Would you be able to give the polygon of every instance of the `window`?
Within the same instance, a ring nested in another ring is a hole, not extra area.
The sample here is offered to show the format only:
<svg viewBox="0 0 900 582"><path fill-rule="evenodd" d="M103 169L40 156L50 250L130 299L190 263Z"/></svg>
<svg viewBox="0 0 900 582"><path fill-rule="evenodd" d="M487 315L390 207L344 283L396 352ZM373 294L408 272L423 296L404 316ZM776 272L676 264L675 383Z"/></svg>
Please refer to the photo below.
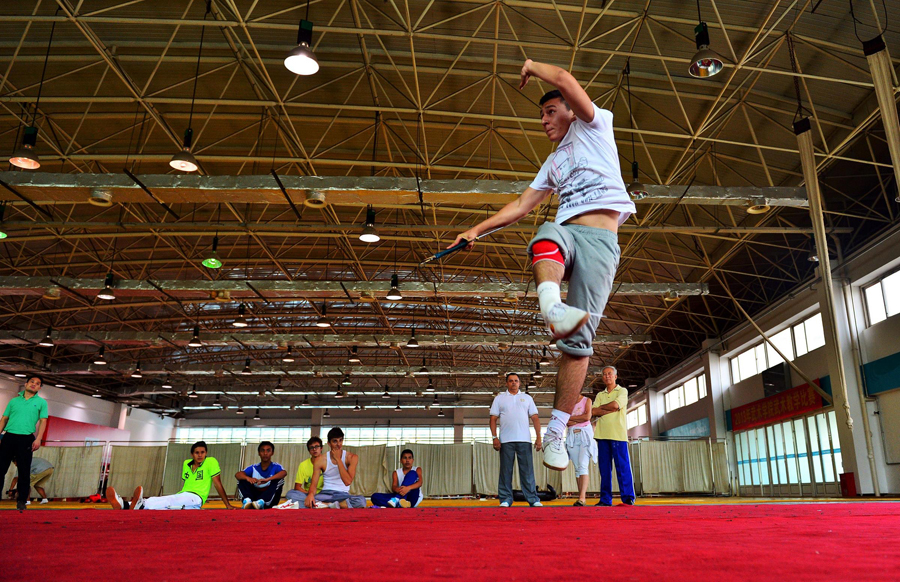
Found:
<svg viewBox="0 0 900 582"><path fill-rule="evenodd" d="M825 341L821 315L818 313L797 324L769 337L772 343L786 356L792 360L825 345ZM730 363L733 384L756 375L784 361L771 345L766 341L731 358Z"/></svg>
<svg viewBox="0 0 900 582"><path fill-rule="evenodd" d="M690 379L682 385L675 388L665 394L665 404L667 413L680 407L695 403L707 396L705 373Z"/></svg>
<svg viewBox="0 0 900 582"><path fill-rule="evenodd" d="M900 272L895 272L876 283L864 289L869 325L877 323L900 312Z"/></svg>
<svg viewBox="0 0 900 582"><path fill-rule="evenodd" d="M626 416L627 426L627 430L645 424L647 421L647 403L643 403L636 408L628 412Z"/></svg>

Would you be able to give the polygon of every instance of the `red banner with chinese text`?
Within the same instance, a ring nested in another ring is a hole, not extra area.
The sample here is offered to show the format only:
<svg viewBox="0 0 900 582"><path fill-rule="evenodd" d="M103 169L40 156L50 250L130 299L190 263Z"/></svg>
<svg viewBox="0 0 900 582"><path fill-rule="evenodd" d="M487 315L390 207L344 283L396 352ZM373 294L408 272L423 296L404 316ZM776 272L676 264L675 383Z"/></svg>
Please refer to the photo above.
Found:
<svg viewBox="0 0 900 582"><path fill-rule="evenodd" d="M771 423L780 420L789 418L821 408L824 404L821 397L808 383L777 394L731 410L733 431L743 430ZM819 385L819 381L815 380L816 385Z"/></svg>

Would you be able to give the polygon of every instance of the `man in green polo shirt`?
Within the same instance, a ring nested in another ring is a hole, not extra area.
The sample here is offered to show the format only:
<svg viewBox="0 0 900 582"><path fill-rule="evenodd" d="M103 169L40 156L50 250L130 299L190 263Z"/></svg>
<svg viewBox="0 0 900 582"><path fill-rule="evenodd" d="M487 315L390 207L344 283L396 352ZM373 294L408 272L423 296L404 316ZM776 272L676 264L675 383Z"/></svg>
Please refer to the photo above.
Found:
<svg viewBox="0 0 900 582"><path fill-rule="evenodd" d="M11 461L15 458L21 475L30 475L33 452L38 450L45 431L48 414L47 402L37 394L42 385L42 379L37 375L27 377L24 389L8 403L0 422L0 433L5 430L5 434L0 434L0 479L4 479ZM17 510L24 511L30 492L30 480L21 478L18 483Z"/></svg>
<svg viewBox="0 0 900 582"><path fill-rule="evenodd" d="M612 366L605 366L602 371L601 376L605 389L601 389L595 398L592 410L592 417L599 417L595 427L594 435L598 445L598 467L601 479L601 495L597 506L612 506L612 465L614 461L622 502L627 505L635 505L635 495L629 458L626 413L628 398L627 389L617 385L617 369Z"/></svg>

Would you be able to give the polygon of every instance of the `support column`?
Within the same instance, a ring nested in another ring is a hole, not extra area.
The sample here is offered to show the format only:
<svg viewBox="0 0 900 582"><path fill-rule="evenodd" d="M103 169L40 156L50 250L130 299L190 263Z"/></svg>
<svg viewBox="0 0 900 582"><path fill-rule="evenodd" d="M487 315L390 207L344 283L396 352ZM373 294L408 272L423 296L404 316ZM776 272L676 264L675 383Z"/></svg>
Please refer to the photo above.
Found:
<svg viewBox="0 0 900 582"><path fill-rule="evenodd" d="M719 339L705 339L702 344L702 358L706 380L707 391L709 395L707 411L710 422L710 435L712 439L726 438L725 406L722 381L720 352L718 351Z"/></svg>
<svg viewBox="0 0 900 582"><path fill-rule="evenodd" d="M324 411L320 408L315 408L311 410L311 436L317 436L321 438L321 429Z"/></svg>
<svg viewBox="0 0 900 582"><path fill-rule="evenodd" d="M464 416L464 408L454 408L453 411L454 443L458 444L463 442L464 423L465 425Z"/></svg>
<svg viewBox="0 0 900 582"><path fill-rule="evenodd" d="M877 99L888 144L895 176L895 182L900 179L900 121L898 121L897 104L894 96L893 77L893 68L888 51L881 35L863 43L863 49L869 65L873 80ZM900 202L900 193L894 201Z"/></svg>
<svg viewBox="0 0 900 582"><path fill-rule="evenodd" d="M850 399L848 395L848 382L845 366L844 352L838 327L843 323L844 332L848 331L846 319L840 320L837 315L835 291L829 257L823 214L822 201L815 164L811 127L808 117L794 123L803 174L808 196L810 215L819 262L819 272L822 281L818 288L824 329L829 373L841 447L844 473L856 473L857 490L861 492L858 457ZM853 400L859 402L858 394Z"/></svg>
<svg viewBox="0 0 900 582"><path fill-rule="evenodd" d="M125 430L125 426L128 414L129 406L126 404L118 403L114 405L113 412L111 416L110 426L121 430Z"/></svg>
<svg viewBox="0 0 900 582"><path fill-rule="evenodd" d="M655 388L657 378L646 378L644 386L647 394L648 410L648 416L650 424L650 437L659 437L659 421L664 411L662 407L662 398Z"/></svg>

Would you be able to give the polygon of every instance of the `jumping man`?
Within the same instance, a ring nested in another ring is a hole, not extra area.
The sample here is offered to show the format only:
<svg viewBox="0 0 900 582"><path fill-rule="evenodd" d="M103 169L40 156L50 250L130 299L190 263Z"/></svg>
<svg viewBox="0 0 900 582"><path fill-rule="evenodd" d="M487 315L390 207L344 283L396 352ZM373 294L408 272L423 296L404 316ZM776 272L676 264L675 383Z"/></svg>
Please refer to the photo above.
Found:
<svg viewBox="0 0 900 582"><path fill-rule="evenodd" d="M529 247L542 317L562 353L553 411L543 440L544 464L551 469L563 470L569 465L563 437L569 417L577 402L585 380L594 337L611 290L620 255L617 236L618 227L636 210L623 183L613 132L613 114L595 105L573 76L561 68L527 59L521 70L520 90L532 76L557 87L540 98L541 122L548 139L559 144L543 165L533 182L520 197L489 218L457 237L453 244L466 240L473 241L482 233L514 223L526 216L554 191L560 198L555 222L541 225ZM560 282L569 281L567 304L561 301Z"/></svg>

